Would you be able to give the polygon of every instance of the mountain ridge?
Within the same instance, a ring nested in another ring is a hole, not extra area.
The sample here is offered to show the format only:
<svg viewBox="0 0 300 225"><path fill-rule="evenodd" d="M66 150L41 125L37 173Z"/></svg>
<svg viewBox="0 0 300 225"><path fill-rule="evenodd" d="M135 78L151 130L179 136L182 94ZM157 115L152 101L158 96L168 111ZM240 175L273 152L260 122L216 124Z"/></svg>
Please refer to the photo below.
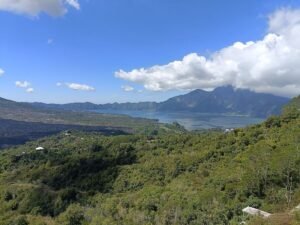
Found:
<svg viewBox="0 0 300 225"><path fill-rule="evenodd" d="M197 112L202 113L239 114L264 118L273 115L279 115L282 107L290 101L289 98L277 96L271 94L261 93L257 93L247 89L237 89L230 85L216 88L212 91L208 91L197 89L183 95L175 96L165 101L159 102L154 102L120 103L95 104L90 102L61 104L29 103L34 107L50 109L59 109L77 111L102 110L136 110L147 111L170 112Z"/></svg>

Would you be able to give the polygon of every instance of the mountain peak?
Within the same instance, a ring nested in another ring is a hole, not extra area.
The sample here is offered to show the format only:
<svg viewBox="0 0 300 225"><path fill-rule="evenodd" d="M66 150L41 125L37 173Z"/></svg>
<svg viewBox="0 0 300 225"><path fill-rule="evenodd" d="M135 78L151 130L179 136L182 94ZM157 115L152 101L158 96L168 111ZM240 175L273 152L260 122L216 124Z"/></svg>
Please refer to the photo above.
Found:
<svg viewBox="0 0 300 225"><path fill-rule="evenodd" d="M275 114L279 114L282 106L286 104L289 100L288 98L280 97L269 94L263 94L254 92L248 89L237 89L231 85L216 87L212 92L197 89L185 95L174 97L164 102L160 103L158 110L161 111L185 111L205 113L231 113L244 115L248 115L260 117L266 117Z"/></svg>
<svg viewBox="0 0 300 225"><path fill-rule="evenodd" d="M218 93L231 93L235 92L235 88L231 85L228 85L224 86L218 87L213 90L213 92Z"/></svg>

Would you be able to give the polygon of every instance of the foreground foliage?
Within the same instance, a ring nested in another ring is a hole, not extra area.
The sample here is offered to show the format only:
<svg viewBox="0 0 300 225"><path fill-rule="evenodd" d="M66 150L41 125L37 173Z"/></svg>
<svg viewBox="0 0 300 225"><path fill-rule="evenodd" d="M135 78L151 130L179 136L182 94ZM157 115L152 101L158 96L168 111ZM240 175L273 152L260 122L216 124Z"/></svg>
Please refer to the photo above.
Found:
<svg viewBox="0 0 300 225"><path fill-rule="evenodd" d="M104 136L97 133L87 133L77 132L67 136L60 134L0 152L0 217L1 225L82 225L89 224L93 225L126 224L132 225L149 224L201 224L205 225L238 224L242 221L250 219L249 224L272 224L272 222L258 218L249 218L242 214L242 207L251 206L273 213L286 213L300 203L300 120L299 111L294 108L289 108L279 117L271 117L265 123L227 133L220 132L182 133L153 133L152 135L138 134L115 136ZM288 224L297 224L297 214L286 214L289 218L282 216ZM35 151L36 146L43 146L45 151ZM274 221L279 220L279 215L272 217Z"/></svg>

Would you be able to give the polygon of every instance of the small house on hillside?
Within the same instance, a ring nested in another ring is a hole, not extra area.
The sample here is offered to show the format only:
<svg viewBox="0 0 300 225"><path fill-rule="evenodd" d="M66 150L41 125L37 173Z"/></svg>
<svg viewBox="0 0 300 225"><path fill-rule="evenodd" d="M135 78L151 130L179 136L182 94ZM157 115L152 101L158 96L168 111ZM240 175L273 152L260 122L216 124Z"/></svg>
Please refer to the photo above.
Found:
<svg viewBox="0 0 300 225"><path fill-rule="evenodd" d="M70 136L71 135L71 131L68 131L68 130L64 132L65 137L66 136Z"/></svg>
<svg viewBox="0 0 300 225"><path fill-rule="evenodd" d="M227 130L226 128L224 132L227 133L229 133L234 131L234 129L232 128L229 129L228 127Z"/></svg>
<svg viewBox="0 0 300 225"><path fill-rule="evenodd" d="M45 149L42 147L38 147L37 146L36 151L41 151Z"/></svg>
<svg viewBox="0 0 300 225"><path fill-rule="evenodd" d="M242 210L244 214L245 213L246 213L253 216L262 216L264 218L269 218L267 217L271 216L271 214L267 212L251 207L247 206L249 207L247 207Z"/></svg>

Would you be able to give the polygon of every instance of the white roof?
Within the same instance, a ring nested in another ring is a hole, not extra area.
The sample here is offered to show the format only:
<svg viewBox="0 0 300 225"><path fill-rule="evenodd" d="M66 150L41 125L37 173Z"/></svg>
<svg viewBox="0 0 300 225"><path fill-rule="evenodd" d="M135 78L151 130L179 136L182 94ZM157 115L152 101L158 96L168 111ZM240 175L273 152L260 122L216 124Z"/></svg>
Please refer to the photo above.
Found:
<svg viewBox="0 0 300 225"><path fill-rule="evenodd" d="M232 128L226 128L225 130L226 134L227 132L231 132L235 130Z"/></svg>
<svg viewBox="0 0 300 225"><path fill-rule="evenodd" d="M44 150L44 148L42 147L37 147L36 150Z"/></svg>
<svg viewBox="0 0 300 225"><path fill-rule="evenodd" d="M247 206L249 207L244 208L242 211L248 214L252 215L256 215L261 216L265 218L269 217L270 215L271 217L271 214L267 212L251 207Z"/></svg>

